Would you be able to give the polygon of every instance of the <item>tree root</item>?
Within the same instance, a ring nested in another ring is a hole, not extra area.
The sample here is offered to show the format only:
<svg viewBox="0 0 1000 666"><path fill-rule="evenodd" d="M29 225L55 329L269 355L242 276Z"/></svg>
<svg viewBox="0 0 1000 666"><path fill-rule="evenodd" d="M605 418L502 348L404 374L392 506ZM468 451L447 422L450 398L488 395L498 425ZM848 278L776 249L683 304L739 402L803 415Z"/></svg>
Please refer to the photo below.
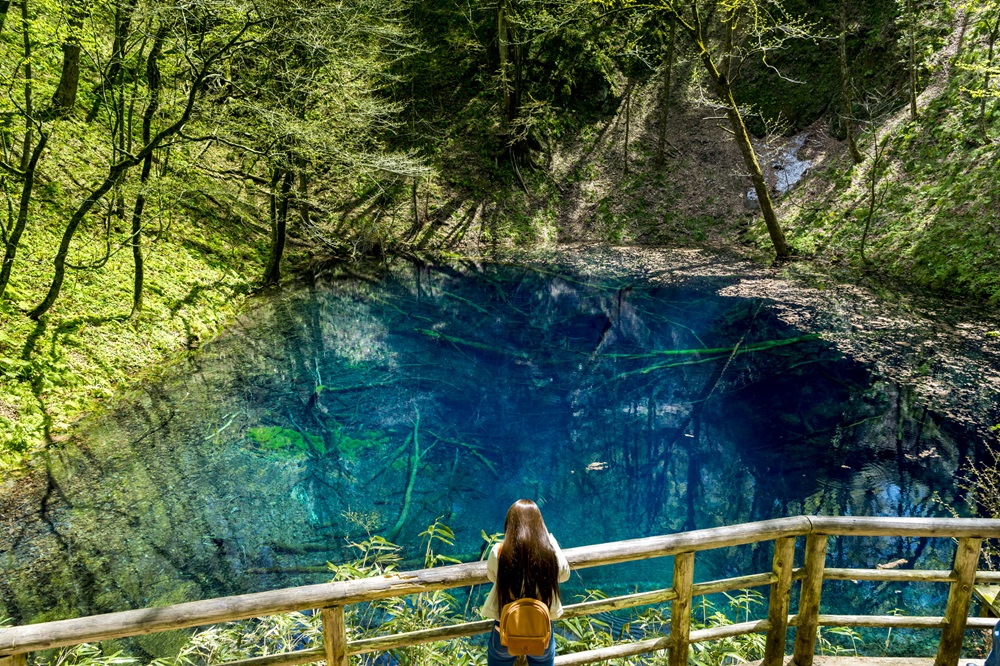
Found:
<svg viewBox="0 0 1000 666"><path fill-rule="evenodd" d="M395 542L399 535L408 514L411 503L413 488L415 484L417 473L419 467L421 455L419 444L419 433L420 415L419 410L416 413L412 437L413 445L413 453L411 458L409 478L404 495L402 508L398 520L386 537L388 541Z"/></svg>

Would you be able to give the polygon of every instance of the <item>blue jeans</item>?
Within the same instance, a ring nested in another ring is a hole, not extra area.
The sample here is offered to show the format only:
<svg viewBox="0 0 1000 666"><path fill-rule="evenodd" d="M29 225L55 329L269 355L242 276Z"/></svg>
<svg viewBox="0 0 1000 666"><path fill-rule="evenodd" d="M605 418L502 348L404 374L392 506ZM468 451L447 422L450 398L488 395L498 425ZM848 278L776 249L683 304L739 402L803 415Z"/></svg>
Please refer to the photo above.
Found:
<svg viewBox="0 0 1000 666"><path fill-rule="evenodd" d="M495 622L489 638L487 654L487 660L488 666L512 666L517 658L510 654L505 646L501 645L499 630L499 622ZM528 666L553 666L555 655L555 639L553 630L546 652L541 656L526 656Z"/></svg>

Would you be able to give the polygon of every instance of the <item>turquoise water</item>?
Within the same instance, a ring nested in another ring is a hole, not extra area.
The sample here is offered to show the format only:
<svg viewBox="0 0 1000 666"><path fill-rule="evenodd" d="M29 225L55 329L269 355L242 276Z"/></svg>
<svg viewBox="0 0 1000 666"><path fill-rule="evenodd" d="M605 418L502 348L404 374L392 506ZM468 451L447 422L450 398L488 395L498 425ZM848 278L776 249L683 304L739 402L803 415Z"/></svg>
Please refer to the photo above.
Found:
<svg viewBox="0 0 1000 666"><path fill-rule="evenodd" d="M455 544L439 552L462 560L479 559L484 543L480 532L499 533L507 506L521 496L538 501L550 529L566 547L806 513L869 515L947 515L946 504L967 512L956 475L982 455L991 406L950 413L947 402L932 405L918 385L888 377L878 362L899 339L870 340L830 324L829 303L754 295L732 269L698 259L664 270L610 267L591 259L559 266L395 262L394 266L343 270L258 300L232 329L83 425L76 436L51 454L45 492L35 509L36 520L3 545L0 610L22 622L328 581L325 563L349 560L352 542L379 533L404 546L408 569L422 566L424 529L438 519L455 530ZM828 566L861 566L906 559L905 568L950 567L952 544L933 540L854 539L831 542ZM830 587L829 608L877 613L902 607L927 614L943 607L944 588L850 584ZM580 571L566 587L564 598L598 587L609 594L668 585L671 560ZM699 555L696 576L703 580L770 570L770 545ZM991 369L992 357L979 355L972 362ZM150 654L167 649L150 642Z"/></svg>

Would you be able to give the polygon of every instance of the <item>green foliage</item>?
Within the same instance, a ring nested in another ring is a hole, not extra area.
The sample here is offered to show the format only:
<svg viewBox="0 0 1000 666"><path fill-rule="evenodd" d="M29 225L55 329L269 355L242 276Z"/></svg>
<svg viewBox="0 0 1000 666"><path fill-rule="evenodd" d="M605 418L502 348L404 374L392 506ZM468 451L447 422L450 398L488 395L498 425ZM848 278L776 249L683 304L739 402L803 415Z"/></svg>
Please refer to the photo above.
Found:
<svg viewBox="0 0 1000 666"><path fill-rule="evenodd" d="M1000 256L997 245L995 202L1000 199L1000 183L992 174L992 166L1000 163L1000 146L983 138L1000 135L1000 116L996 112L996 101L972 99L967 91L983 88L983 71L957 65L936 98L925 106L918 121L892 124L893 130L888 136L879 188L880 205L875 208L866 245L867 263L862 260L859 250L867 218L868 202L866 184L870 173L873 135L869 130L861 138L861 147L867 161L852 170L846 159L837 174L815 174L833 186L822 201L788 207L786 217L790 239L797 247L868 269L872 268L905 278L911 284L992 300L1000 299ZM959 65L988 62L987 44L981 39L969 41ZM948 13L943 11L938 15L928 14L923 17L932 24L927 31L938 34L932 27L944 21ZM971 8L970 20L975 24L993 17ZM879 127L879 138L887 135Z"/></svg>
<svg viewBox="0 0 1000 666"><path fill-rule="evenodd" d="M445 563L458 564L462 562L458 559L434 552L434 547L436 542L443 545L454 546L454 534L452 530L441 521L441 516L435 522L420 534L422 542L426 542L424 561L425 568L431 568L438 564Z"/></svg>

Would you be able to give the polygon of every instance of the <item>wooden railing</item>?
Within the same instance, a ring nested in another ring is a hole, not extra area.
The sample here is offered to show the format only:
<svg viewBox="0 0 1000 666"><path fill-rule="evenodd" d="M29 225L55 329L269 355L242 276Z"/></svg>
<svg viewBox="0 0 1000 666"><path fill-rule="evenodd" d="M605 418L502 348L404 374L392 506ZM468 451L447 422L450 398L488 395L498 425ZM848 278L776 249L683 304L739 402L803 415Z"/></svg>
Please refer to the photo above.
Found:
<svg viewBox="0 0 1000 666"><path fill-rule="evenodd" d="M670 601L670 634L556 657L557 666L570 666L668 649L669 666L686 666L690 644L756 632L766 633L764 666L782 666L788 626L797 627L793 659L796 666L811 666L819 626L902 627L942 629L934 666L956 666L966 629L992 627L996 620L967 616L975 582L1000 583L1000 573L976 571L983 538L1000 538L1000 520L976 519L840 517L802 516L567 549L565 554L573 570L667 556L673 556L673 582L670 588L568 605L563 617L568 618ZM348 666L349 656L490 632L492 620L473 622L350 641L344 612L347 605L487 582L485 562L476 562L356 580L336 582L0 629L0 666L24 666L26 653L46 649L310 609L321 609L324 641L322 647L233 662L226 666L280 666L325 660L329 666ZM948 583L950 588L944 617L907 616L825 615L819 612L823 580L914 581ZM825 568L827 536L937 537L957 539L957 550L951 571ZM770 586L768 619L690 631L692 597L758 586ZM693 582L696 552L774 540L772 571L709 582ZM797 614L789 615L792 580L802 580ZM796 538L806 536L804 566L793 567Z"/></svg>

